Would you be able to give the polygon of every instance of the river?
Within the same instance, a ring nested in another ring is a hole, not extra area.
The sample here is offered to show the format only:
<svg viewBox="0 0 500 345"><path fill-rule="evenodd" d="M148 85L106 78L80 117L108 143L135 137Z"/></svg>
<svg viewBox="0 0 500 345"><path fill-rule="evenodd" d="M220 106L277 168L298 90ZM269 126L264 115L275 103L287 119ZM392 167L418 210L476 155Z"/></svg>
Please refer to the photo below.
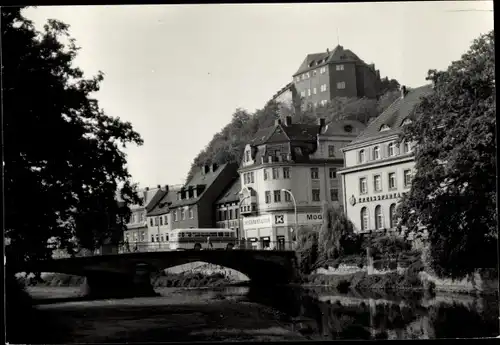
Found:
<svg viewBox="0 0 500 345"><path fill-rule="evenodd" d="M464 295L438 295L430 297L416 295L396 296L351 292L344 295L326 288L281 287L277 288L230 287L207 289L160 288L160 297L113 300L84 301L77 298L78 289L66 287L31 287L27 289L37 301L37 308L54 321L60 331L42 340L46 342L61 343L199 341L272 340L395 339L415 339L493 337L498 336L498 301L496 297L480 298Z"/></svg>

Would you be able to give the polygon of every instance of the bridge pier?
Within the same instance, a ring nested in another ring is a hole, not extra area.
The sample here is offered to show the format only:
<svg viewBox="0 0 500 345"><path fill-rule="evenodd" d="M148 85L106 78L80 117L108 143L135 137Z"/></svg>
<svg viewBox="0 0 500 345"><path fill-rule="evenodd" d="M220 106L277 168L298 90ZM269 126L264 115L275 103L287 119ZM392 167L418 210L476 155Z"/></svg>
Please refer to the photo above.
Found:
<svg viewBox="0 0 500 345"><path fill-rule="evenodd" d="M102 271L92 271L85 274L86 278L83 287L83 292L85 297L95 299L122 298L147 297L158 296L159 294L155 292L150 280L150 272L115 273Z"/></svg>

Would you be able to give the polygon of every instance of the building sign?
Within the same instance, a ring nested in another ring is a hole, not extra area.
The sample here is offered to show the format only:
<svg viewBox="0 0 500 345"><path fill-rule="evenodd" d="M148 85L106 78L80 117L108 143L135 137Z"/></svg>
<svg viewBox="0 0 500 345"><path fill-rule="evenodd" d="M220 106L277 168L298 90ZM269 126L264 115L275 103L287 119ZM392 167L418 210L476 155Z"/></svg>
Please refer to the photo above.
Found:
<svg viewBox="0 0 500 345"><path fill-rule="evenodd" d="M243 219L243 226L246 228L258 228L269 227L273 224L272 223L271 215L262 215L264 216L252 217L248 217Z"/></svg>
<svg viewBox="0 0 500 345"><path fill-rule="evenodd" d="M356 204L356 198L354 196L353 194L349 200L349 201L352 207L353 206Z"/></svg>
<svg viewBox="0 0 500 345"><path fill-rule="evenodd" d="M285 223L284 219L284 215L275 215L275 224L283 224Z"/></svg>
<svg viewBox="0 0 500 345"><path fill-rule="evenodd" d="M402 193L392 193L374 196L363 197L359 197L358 199L358 203L365 203L375 201L385 200L394 199L398 199L407 194L404 192Z"/></svg>
<svg viewBox="0 0 500 345"><path fill-rule="evenodd" d="M317 213L319 214L306 214L306 218L307 222L314 221L322 221L323 217L321 213Z"/></svg>

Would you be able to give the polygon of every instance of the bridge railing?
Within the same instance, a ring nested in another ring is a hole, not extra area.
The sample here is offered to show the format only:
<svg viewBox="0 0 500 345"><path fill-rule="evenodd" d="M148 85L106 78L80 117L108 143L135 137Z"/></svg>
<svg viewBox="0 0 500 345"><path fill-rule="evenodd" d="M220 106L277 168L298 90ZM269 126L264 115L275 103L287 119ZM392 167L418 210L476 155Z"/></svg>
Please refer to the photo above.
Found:
<svg viewBox="0 0 500 345"><path fill-rule="evenodd" d="M296 249L296 242L288 241L260 241L238 240L231 241L225 240L211 240L210 242L190 241L184 241L175 249L176 242L162 241L164 242L148 242L144 241L130 242L119 245L104 245L92 252L87 250L75 256L113 255L142 252L162 252L182 250L282 250L287 251ZM66 256L58 256L61 258Z"/></svg>

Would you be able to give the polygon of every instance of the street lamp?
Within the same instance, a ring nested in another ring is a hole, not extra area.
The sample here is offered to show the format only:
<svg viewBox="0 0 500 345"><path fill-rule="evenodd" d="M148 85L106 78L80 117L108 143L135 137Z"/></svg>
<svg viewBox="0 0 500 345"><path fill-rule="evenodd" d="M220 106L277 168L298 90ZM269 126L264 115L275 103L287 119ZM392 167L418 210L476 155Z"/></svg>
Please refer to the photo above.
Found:
<svg viewBox="0 0 500 345"><path fill-rule="evenodd" d="M291 196L294 206L295 222L296 236L298 236L298 221L297 206L295 198L292 192L286 189L281 189L281 191L282 191L289 194Z"/></svg>

